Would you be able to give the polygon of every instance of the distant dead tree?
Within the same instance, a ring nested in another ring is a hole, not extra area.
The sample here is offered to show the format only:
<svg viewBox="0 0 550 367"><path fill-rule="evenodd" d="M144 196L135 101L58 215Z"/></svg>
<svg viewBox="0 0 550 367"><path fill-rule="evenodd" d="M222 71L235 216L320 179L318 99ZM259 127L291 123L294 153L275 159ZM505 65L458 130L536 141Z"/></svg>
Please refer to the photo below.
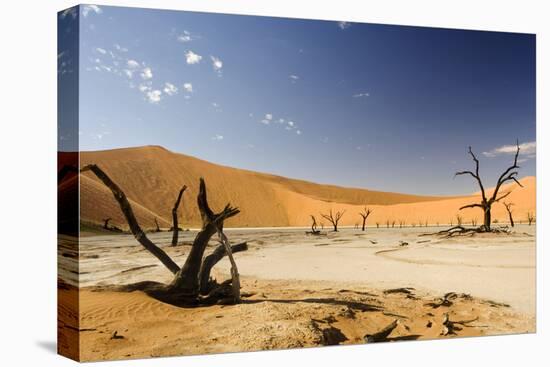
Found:
<svg viewBox="0 0 550 367"><path fill-rule="evenodd" d="M477 218L473 218L471 221L472 226L475 227L477 226L478 220Z"/></svg>
<svg viewBox="0 0 550 367"><path fill-rule="evenodd" d="M416 226L416 222L412 221L414 222L411 222L412 227L415 228Z"/></svg>
<svg viewBox="0 0 550 367"><path fill-rule="evenodd" d="M386 227L389 228L390 226L390 221L388 218L386 221Z"/></svg>
<svg viewBox="0 0 550 367"><path fill-rule="evenodd" d="M183 194L187 187L186 185L183 185L179 192L173 208L172 209L172 217L173 223L172 228L173 232L172 241L172 246L176 246L178 241L179 230L180 230L178 222L178 208L180 204Z"/></svg>
<svg viewBox="0 0 550 367"><path fill-rule="evenodd" d="M403 220L399 220L399 228L403 228L404 224L405 226L405 221Z"/></svg>
<svg viewBox="0 0 550 367"><path fill-rule="evenodd" d="M394 220L392 220L392 228L396 227L395 226L396 221Z"/></svg>
<svg viewBox="0 0 550 367"><path fill-rule="evenodd" d="M158 222L156 217L155 216L154 220L156 228L155 227L155 232L160 232L161 230Z"/></svg>
<svg viewBox="0 0 550 367"><path fill-rule="evenodd" d="M321 233L318 229L317 231L317 223L316 219L314 215L310 215L311 219L312 219L311 232L306 232L306 234L310 234L317 235Z"/></svg>
<svg viewBox="0 0 550 367"><path fill-rule="evenodd" d="M359 223L356 222L354 225L354 229L358 229L359 227Z"/></svg>
<svg viewBox="0 0 550 367"><path fill-rule="evenodd" d="M509 219L511 227L514 227L514 222L512 214L512 206L515 204L511 203L503 202L503 206L504 205L509 216Z"/></svg>
<svg viewBox="0 0 550 367"><path fill-rule="evenodd" d="M110 218L103 219L104 223L103 228L105 229L109 229L108 223L113 219L109 217Z"/></svg>
<svg viewBox="0 0 550 367"><path fill-rule="evenodd" d="M380 224L381 223L377 222L375 223L377 228L379 228Z"/></svg>
<svg viewBox="0 0 550 367"><path fill-rule="evenodd" d="M223 231L223 225L225 220L238 214L240 210L227 204L221 212L215 214L208 205L205 181L201 177L197 202L202 221L202 227L196 236L184 265L180 268L165 251L153 243L139 225L130 203L121 188L101 169L95 163L82 168L80 172L91 172L110 189L128 223L130 230L138 242L164 265L175 276L168 285L149 281L126 286L127 290L143 290L149 295L165 302L178 305L194 306L220 303L238 303L240 299L240 279L233 253L247 249L247 243L242 243L231 246L227 237ZM211 268L227 254L231 264L231 280L219 284L210 277ZM210 255L204 256L206 248L212 236L217 233L220 244Z"/></svg>
<svg viewBox="0 0 550 367"><path fill-rule="evenodd" d="M372 212L373 211L369 208L365 207L363 209L359 214L362 218L362 231L365 231L366 227L366 223L369 216Z"/></svg>
<svg viewBox="0 0 550 367"><path fill-rule="evenodd" d="M428 220L426 220L425 223L425 227L428 227Z"/></svg>
<svg viewBox="0 0 550 367"><path fill-rule="evenodd" d="M333 231L336 232L338 231L338 223L346 211L337 211L337 212L333 214L333 212L331 208L328 214L320 214L323 218L327 219L333 226L334 227Z"/></svg>
<svg viewBox="0 0 550 367"><path fill-rule="evenodd" d="M535 218L533 212L528 212L527 215L528 224L530 227L533 222L534 222Z"/></svg>
<svg viewBox="0 0 550 367"><path fill-rule="evenodd" d="M322 231L323 229L324 231L324 221L320 221L320 223L319 223Z"/></svg>
<svg viewBox="0 0 550 367"><path fill-rule="evenodd" d="M516 151L513 164L506 169L500 176L497 181L493 194L489 198L486 194L485 189L479 174L479 161L472 151L471 147L469 147L469 153L475 163L475 171L459 171L454 175L471 175L477 182L481 191L481 202L467 205L460 208L460 210L478 207L482 209L484 214L483 226L479 229L482 231L491 231L491 210L492 204L501 200L508 196L511 192L511 190L499 196L499 192L503 184L509 181L514 181L521 187L523 187L516 177L518 173L517 169L520 168L517 163L520 150L519 141L516 141Z"/></svg>
<svg viewBox="0 0 550 367"><path fill-rule="evenodd" d="M457 222L457 226L462 226L463 222L463 217L459 214L457 214L456 217Z"/></svg>

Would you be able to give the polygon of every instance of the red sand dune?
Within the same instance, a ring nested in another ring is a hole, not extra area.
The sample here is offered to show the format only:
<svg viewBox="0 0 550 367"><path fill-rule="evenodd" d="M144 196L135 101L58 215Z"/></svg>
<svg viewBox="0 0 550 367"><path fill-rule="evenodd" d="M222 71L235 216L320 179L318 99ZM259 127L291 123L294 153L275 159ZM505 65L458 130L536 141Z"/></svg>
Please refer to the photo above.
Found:
<svg viewBox="0 0 550 367"><path fill-rule="evenodd" d="M310 224L310 213L320 219L319 213L334 210L347 210L340 225L353 225L360 222L359 211L366 205L375 210L368 220L369 226L378 222L383 226L387 220L404 221L408 224L423 222L447 224L452 220L455 224L459 207L479 200L479 195L456 197L433 197L392 193L325 185L217 165L192 157L171 152L159 146L139 147L81 153L80 166L96 163L122 188L130 199L139 221L146 228L154 228L154 218L157 217L161 227L168 228L171 222L171 210L179 190L183 184L188 186L180 210L180 227L196 227L200 225L200 219L196 204L199 177L205 177L209 201L214 210L220 210L228 201L241 209L242 213L226 222L227 227L306 226ZM81 200L81 220L100 224L104 218L112 217L112 224L126 229L126 223L111 193L89 172L84 174L80 182ZM535 210L535 177L526 177L521 180L524 188L510 184L504 189L513 191L506 201L514 203L515 219L525 221L527 212ZM468 209L460 212L465 222L470 222L474 218L482 218L480 209ZM493 217L501 222L507 221L507 215L503 205L494 204ZM476 189L475 183L471 182L472 192Z"/></svg>

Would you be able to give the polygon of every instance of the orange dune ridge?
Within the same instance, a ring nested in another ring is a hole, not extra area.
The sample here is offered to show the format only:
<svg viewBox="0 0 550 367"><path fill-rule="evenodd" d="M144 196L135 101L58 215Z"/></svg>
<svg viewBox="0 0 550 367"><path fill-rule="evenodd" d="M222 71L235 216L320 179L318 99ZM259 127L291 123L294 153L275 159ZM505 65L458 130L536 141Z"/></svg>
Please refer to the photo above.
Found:
<svg viewBox="0 0 550 367"><path fill-rule="evenodd" d="M204 177L207 184L209 202L214 210L219 210L229 202L241 209L241 214L225 222L227 227L310 226L311 220L310 215L315 215L319 223L323 221L326 229L330 224L318 214L330 211L347 210L339 225L352 226L361 222L359 212L365 205L374 210L367 223L373 227L377 221L381 227L394 221L397 227L402 220L408 225L428 222L428 225L457 223L456 214L462 215L464 223L470 224L476 218L481 225L482 211L478 208L459 211L460 206L480 201L479 194L455 197L420 196L318 184L213 164L196 158L171 152L159 146L142 147L80 153L80 165L97 164L123 189L130 200L139 221L144 228L154 228L154 217L158 220L160 226L168 229L171 225L171 211L182 184L188 186L179 210L180 226L186 228L199 226L201 222L196 202L200 177ZM112 217L111 224L125 229L127 225L117 204L109 190L91 173L81 174L80 187L80 200L81 220L89 223L102 224L105 218ZM536 181L534 177L525 177L520 180L524 187L515 184L502 187L501 192L512 191L505 201L514 203L513 209L515 221L526 221L527 212L535 212L535 197ZM506 211L502 203L494 203L493 218L502 223L509 221ZM469 185L475 190L476 184L472 181Z"/></svg>

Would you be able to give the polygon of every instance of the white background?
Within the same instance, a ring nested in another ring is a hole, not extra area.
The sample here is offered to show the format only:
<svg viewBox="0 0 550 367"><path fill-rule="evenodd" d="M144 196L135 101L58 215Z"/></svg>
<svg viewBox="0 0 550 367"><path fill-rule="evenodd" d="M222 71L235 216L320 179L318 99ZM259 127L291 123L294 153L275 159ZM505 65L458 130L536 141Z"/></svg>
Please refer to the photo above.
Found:
<svg viewBox="0 0 550 367"><path fill-rule="evenodd" d="M0 29L0 97L0 163L0 366L20 365L63 366L75 364L55 354L56 326L56 22L56 12L76 3L62 0L30 1L7 0L2 2ZM120 5L247 14L429 26L537 33L537 135L538 235L537 239L538 309L537 335L510 336L320 348L285 351L229 354L209 356L181 357L103 363L115 366L190 366L223 365L227 366L316 365L371 365L442 366L487 365L510 366L547 364L549 344L548 292L543 290L548 279L542 263L549 264L548 252L543 248L548 237L548 190L544 188L549 173L540 168L548 165L548 120L549 112L550 26L545 1L438 1L412 0L379 2L342 0L322 1L288 0L241 0L145 1L125 0L121 1L101 1L105 5Z"/></svg>

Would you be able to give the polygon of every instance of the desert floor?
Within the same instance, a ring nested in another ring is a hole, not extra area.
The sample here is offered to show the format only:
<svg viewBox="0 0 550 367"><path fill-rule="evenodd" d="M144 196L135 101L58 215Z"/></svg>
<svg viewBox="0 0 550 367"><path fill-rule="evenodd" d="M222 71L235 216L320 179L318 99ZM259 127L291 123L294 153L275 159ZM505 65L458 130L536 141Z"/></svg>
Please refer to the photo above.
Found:
<svg viewBox="0 0 550 367"><path fill-rule="evenodd" d="M535 332L535 226L517 225L511 234L478 234L472 237L444 238L440 236L421 236L444 228L368 228L365 232L349 228L319 236L307 236L304 229L293 228L267 229L227 229L226 233L233 243L248 241L249 250L235 255L241 276L243 301L240 305L193 308L180 308L160 302L139 291L129 293L114 291L109 286L148 280L170 282L171 274L129 235L95 235L81 238L79 269L61 269L60 278L70 286L60 288L61 325L80 333L80 360L133 358L167 355L211 353L364 343L363 336L376 332L397 319L400 323L388 338L393 341L450 337ZM183 265L195 231L181 233L179 247L170 247L171 232L156 233L148 235L177 262ZM77 317L63 303L68 302L76 284L76 272L80 277L80 325L76 324ZM230 263L225 259L214 269L219 281L228 277ZM70 259L75 256L70 247L60 246L60 259ZM446 316L456 324L450 329L442 324ZM446 293L448 302L442 302Z"/></svg>

